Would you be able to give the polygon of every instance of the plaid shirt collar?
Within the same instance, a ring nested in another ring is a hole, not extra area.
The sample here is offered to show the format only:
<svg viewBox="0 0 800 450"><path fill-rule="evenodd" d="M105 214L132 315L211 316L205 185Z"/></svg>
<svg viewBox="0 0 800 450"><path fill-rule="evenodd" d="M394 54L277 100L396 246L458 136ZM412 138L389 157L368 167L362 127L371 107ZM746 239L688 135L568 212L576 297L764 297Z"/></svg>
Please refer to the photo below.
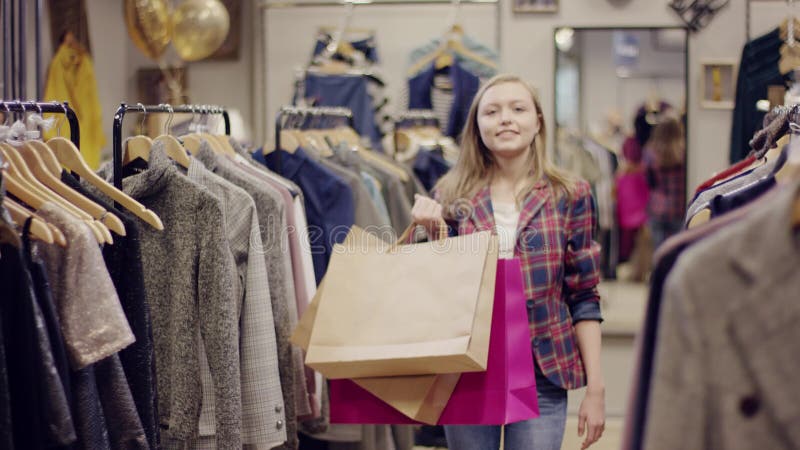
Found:
<svg viewBox="0 0 800 450"><path fill-rule="evenodd" d="M522 231L551 196L551 190L547 182L543 180L536 183L523 202L520 214L517 231L517 236L520 236ZM488 183L472 198L472 208L473 212L470 218L476 230L495 230L495 223L491 199L491 192Z"/></svg>

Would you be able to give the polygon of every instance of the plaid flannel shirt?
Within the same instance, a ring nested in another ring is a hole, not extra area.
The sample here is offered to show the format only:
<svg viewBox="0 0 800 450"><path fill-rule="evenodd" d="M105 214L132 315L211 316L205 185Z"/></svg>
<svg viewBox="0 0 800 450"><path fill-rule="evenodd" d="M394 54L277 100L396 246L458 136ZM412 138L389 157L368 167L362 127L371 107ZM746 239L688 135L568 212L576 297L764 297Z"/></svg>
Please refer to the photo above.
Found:
<svg viewBox="0 0 800 450"><path fill-rule="evenodd" d="M520 259L523 274L534 357L545 375L556 384L566 389L575 389L586 385L586 377L573 326L578 320L601 320L598 291L600 246L592 239L597 222L597 215L589 183L580 180L572 200L563 199L556 201L552 188L545 182L538 182L522 204L514 255ZM485 230L496 230L489 187L487 185L471 201L471 213L458 222L458 234L462 235Z"/></svg>
<svg viewBox="0 0 800 450"><path fill-rule="evenodd" d="M649 214L652 219L668 222L675 221L683 221L686 210L686 185L685 168L683 164L673 168L650 168L653 185L650 194L650 201L648 202Z"/></svg>

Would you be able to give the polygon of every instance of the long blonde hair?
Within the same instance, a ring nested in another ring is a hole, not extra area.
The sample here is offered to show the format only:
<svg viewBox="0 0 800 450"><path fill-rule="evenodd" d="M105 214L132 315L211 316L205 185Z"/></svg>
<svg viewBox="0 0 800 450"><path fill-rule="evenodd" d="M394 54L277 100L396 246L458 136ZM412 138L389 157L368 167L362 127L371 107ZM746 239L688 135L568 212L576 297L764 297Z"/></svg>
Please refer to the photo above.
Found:
<svg viewBox="0 0 800 450"><path fill-rule="evenodd" d="M481 138L478 123L478 106L486 91L493 86L506 83L519 83L529 91L535 107L540 126L539 131L534 138L527 162L530 167L530 178L517 198L517 203L521 204L537 182L545 180L559 197L565 195L571 198L576 186L576 179L567 172L555 166L548 158L546 152L546 127L540 102L533 87L518 76L510 74L500 74L492 78L482 85L473 100L461 138L461 154L457 162L451 170L439 180L434 189L440 202L445 206L446 215L460 199L470 199L481 189L488 184L492 167L495 163L494 157Z"/></svg>
<svg viewBox="0 0 800 450"><path fill-rule="evenodd" d="M684 158L684 137L683 128L681 122L676 118L668 116L655 126L646 146L651 148L655 155L658 168L663 169L668 169L682 166Z"/></svg>

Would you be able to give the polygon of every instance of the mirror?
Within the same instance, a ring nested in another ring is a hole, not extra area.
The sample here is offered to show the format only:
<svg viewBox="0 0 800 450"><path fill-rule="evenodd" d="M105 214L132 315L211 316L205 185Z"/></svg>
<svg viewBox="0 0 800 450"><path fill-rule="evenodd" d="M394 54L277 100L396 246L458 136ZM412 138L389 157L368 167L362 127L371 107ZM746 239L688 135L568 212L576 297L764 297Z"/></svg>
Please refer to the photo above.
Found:
<svg viewBox="0 0 800 450"><path fill-rule="evenodd" d="M556 61L555 70L555 157L558 164L590 182L596 197L599 222L597 238L603 248L601 268L604 280L646 282L655 248L668 237L682 229L686 198L686 127L688 34L685 28L559 28L555 30Z"/></svg>

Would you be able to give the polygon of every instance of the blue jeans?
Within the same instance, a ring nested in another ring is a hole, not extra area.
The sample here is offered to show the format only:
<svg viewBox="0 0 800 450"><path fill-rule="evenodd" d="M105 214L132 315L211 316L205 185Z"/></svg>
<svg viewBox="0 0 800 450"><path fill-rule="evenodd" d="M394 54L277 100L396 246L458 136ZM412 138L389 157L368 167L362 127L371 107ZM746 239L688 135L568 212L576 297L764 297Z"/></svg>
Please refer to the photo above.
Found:
<svg viewBox="0 0 800 450"><path fill-rule="evenodd" d="M567 400L567 391L548 380L541 372L537 364L535 363L538 402L540 411L540 417L503 426L497 425L452 425L444 427L449 450L498 450L500 445L501 430L504 426L504 450L560 450L562 444L566 420Z"/></svg>

